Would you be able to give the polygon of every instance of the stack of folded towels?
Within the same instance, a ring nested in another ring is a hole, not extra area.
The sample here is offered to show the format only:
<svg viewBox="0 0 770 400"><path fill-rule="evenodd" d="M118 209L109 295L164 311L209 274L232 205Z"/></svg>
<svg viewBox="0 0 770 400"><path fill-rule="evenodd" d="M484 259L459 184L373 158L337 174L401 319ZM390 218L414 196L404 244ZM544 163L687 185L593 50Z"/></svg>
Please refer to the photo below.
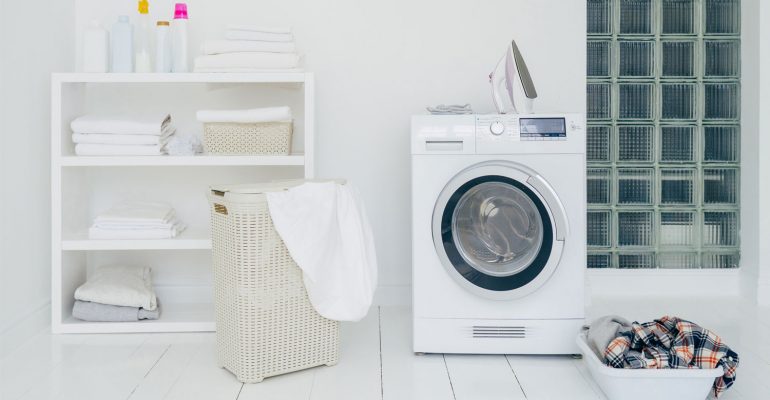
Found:
<svg viewBox="0 0 770 400"><path fill-rule="evenodd" d="M225 35L226 40L210 40L203 43L201 49L202 56L195 57L194 72L257 72L269 70L296 70L299 66L299 58L297 54L293 35L290 28L274 28L246 25L228 25Z"/></svg>
<svg viewBox="0 0 770 400"><path fill-rule="evenodd" d="M134 201L121 203L100 214L89 229L89 239L166 239L175 237L185 229L185 225L177 219L175 211L170 205L159 202Z"/></svg>
<svg viewBox="0 0 770 400"><path fill-rule="evenodd" d="M128 322L146 319L154 320L159 318L160 312L156 295L152 286L151 268L138 266L110 265L100 268L82 285L74 292L75 302L73 309L73 317L86 321L105 322Z"/></svg>
<svg viewBox="0 0 770 400"><path fill-rule="evenodd" d="M127 116L87 115L77 118L71 122L71 128L73 132L72 139L75 144L75 153L79 156L119 156L128 155L135 156L158 155L166 154L165 146L175 132L170 114L156 114L155 115Z"/></svg>

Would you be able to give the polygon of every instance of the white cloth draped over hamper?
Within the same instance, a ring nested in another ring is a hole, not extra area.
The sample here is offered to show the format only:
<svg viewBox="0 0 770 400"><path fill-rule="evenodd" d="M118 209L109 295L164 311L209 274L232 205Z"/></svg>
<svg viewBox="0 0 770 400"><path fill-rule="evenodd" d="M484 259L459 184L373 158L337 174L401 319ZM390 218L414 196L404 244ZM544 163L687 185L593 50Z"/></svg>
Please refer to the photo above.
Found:
<svg viewBox="0 0 770 400"><path fill-rule="evenodd" d="M185 225L177 219L175 211L170 205L160 202L133 201L120 203L103 212L95 219L93 224L89 229L89 239L166 239L175 237L185 229Z"/></svg>
<svg viewBox="0 0 770 400"><path fill-rule="evenodd" d="M299 70L300 58L297 53L293 35L290 28L280 28L262 27L250 25L228 25L225 34L226 40L214 40L204 41L201 47L201 55L194 59L194 72L237 72L294 71Z"/></svg>
<svg viewBox="0 0 770 400"><path fill-rule="evenodd" d="M203 123L215 123L219 122L226 123L243 123L280 122L287 122L292 120L292 113L290 107L286 106L270 107L239 110L201 110L196 113L197 120Z"/></svg>
<svg viewBox="0 0 770 400"><path fill-rule="evenodd" d="M151 268L144 266L109 265L101 267L82 285L76 289L74 296L76 300L112 305L142 308L146 310L152 311L157 309L157 299L152 285Z"/></svg>
<svg viewBox="0 0 770 400"><path fill-rule="evenodd" d="M275 227L292 257L303 272L303 279L311 302L318 313L327 318L340 321L357 321L364 317L370 308L377 283L377 264L373 236L360 195L352 186L328 182L320 183L308 182L281 192L266 193L269 211Z"/></svg>
<svg viewBox="0 0 770 400"><path fill-rule="evenodd" d="M158 114L124 116L98 115L92 114L79 117L71 122L71 127L73 131L72 139L75 144L75 154L79 156L154 156L166 154L166 146L176 132L169 114L158 113Z"/></svg>

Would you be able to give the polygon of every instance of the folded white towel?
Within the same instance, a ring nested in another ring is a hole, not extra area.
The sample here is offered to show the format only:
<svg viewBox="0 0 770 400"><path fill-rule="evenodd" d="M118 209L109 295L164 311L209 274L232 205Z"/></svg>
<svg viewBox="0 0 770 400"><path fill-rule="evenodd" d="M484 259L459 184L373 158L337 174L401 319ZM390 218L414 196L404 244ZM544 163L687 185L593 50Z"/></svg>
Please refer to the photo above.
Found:
<svg viewBox="0 0 770 400"><path fill-rule="evenodd" d="M226 27L227 30L236 30L249 31L271 33L292 33L292 27L279 27L273 26L273 27L253 25L254 24L228 24Z"/></svg>
<svg viewBox="0 0 770 400"><path fill-rule="evenodd" d="M174 220L175 216L175 212L172 206L167 203L151 201L126 201L114 205L110 208L100 213L95 220L96 223L124 223L147 224L165 224Z"/></svg>
<svg viewBox="0 0 770 400"><path fill-rule="evenodd" d="M79 156L159 156L165 154L164 145L134 145L112 144L77 144L75 147L75 154Z"/></svg>
<svg viewBox="0 0 770 400"><path fill-rule="evenodd" d="M292 33L282 33L264 32L244 30L234 30L228 29L225 33L225 38L229 40L246 40L257 41L280 42L290 42L294 41L294 37Z"/></svg>
<svg viewBox="0 0 770 400"><path fill-rule="evenodd" d="M128 229L124 228L118 229L106 229L93 226L89 228L89 239L96 240L145 240L168 239L176 237L186 229L185 225L181 223L177 223L170 228L160 229Z"/></svg>
<svg viewBox="0 0 770 400"><path fill-rule="evenodd" d="M71 122L71 128L73 132L87 134L95 133L104 134L156 135L161 136L171 123L171 115L159 113L157 114L126 116L98 115L91 114L82 116L77 118Z"/></svg>
<svg viewBox="0 0 770 400"><path fill-rule="evenodd" d="M93 133L89 134L79 133L73 133L72 140L75 144L104 144L127 145L165 145L169 140L175 129L166 130L161 136L149 135L135 135L115 134Z"/></svg>
<svg viewBox="0 0 770 400"><path fill-rule="evenodd" d="M296 53L296 47L294 42L279 42L257 41L235 40L210 40L203 42L201 48L201 53L205 55L209 55L240 52L258 52L281 53Z"/></svg>
<svg viewBox="0 0 770 400"><path fill-rule="evenodd" d="M203 67L194 68L194 72L199 73L276 73L299 72L304 72L304 69L300 68L284 68L276 69L254 68L232 67L213 67L209 68Z"/></svg>
<svg viewBox="0 0 770 400"><path fill-rule="evenodd" d="M281 69L297 68L299 62L299 56L294 53L278 53L256 52L239 52L231 53L199 56L195 58L194 65L195 72L204 69L229 68Z"/></svg>
<svg viewBox="0 0 770 400"><path fill-rule="evenodd" d="M196 113L197 120L204 123L219 122L242 123L274 122L277 121L290 121L292 118L291 109L286 105L281 107L273 107L238 110L201 110Z"/></svg>
<svg viewBox="0 0 770 400"><path fill-rule="evenodd" d="M100 268L82 285L76 289L74 296L76 300L87 301L110 305L134 307L139 307L149 310L155 310L157 306L157 299L152 286L151 269L147 267L142 267L118 265L109 265Z"/></svg>

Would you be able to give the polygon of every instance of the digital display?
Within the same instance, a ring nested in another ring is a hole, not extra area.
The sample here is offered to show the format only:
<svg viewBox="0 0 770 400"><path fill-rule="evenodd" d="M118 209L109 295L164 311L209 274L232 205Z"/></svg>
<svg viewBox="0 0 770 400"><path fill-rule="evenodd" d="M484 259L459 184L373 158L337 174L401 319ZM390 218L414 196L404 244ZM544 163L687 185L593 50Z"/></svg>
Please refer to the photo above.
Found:
<svg viewBox="0 0 770 400"><path fill-rule="evenodd" d="M566 125L565 118L520 118L520 134L522 138L566 138Z"/></svg>

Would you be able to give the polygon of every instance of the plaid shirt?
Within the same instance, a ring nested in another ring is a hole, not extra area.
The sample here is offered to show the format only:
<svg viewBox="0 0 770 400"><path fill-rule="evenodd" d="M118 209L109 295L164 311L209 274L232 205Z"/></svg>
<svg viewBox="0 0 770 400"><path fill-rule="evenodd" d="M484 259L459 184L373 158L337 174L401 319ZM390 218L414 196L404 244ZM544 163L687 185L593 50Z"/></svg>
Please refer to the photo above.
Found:
<svg viewBox="0 0 770 400"><path fill-rule="evenodd" d="M691 322L674 317L665 316L657 320L641 324L635 322L628 328L622 328L615 339L611 341L604 353L606 364L615 368L637 369L642 368L696 368L711 369L721 365L724 371L724 375L715 379L712 393L717 397L734 383L739 360L738 355L723 343L719 336Z"/></svg>

